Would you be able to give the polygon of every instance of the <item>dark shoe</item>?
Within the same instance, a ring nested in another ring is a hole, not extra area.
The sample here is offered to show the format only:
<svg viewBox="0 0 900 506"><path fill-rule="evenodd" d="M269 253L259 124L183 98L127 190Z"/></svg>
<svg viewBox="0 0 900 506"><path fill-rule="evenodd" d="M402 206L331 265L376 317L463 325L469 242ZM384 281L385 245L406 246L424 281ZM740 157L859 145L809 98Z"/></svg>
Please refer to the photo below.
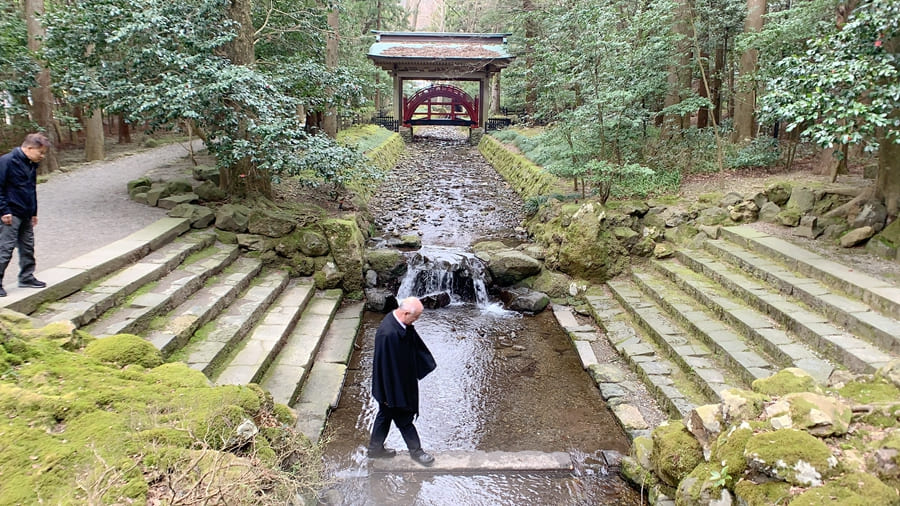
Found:
<svg viewBox="0 0 900 506"><path fill-rule="evenodd" d="M433 456L421 449L419 449L410 453L411 458L415 461L424 466L429 467L433 464L435 460Z"/></svg>
<svg viewBox="0 0 900 506"><path fill-rule="evenodd" d="M45 282L40 281L33 277L26 280L19 280L18 286L22 288L43 288L47 286Z"/></svg>
<svg viewBox="0 0 900 506"><path fill-rule="evenodd" d="M396 451L392 449L382 447L380 448L369 448L367 453L368 458L391 458L396 455Z"/></svg>
<svg viewBox="0 0 900 506"><path fill-rule="evenodd" d="M0 288L0 297L5 297L7 296L7 292L5 290L1 285Z"/></svg>

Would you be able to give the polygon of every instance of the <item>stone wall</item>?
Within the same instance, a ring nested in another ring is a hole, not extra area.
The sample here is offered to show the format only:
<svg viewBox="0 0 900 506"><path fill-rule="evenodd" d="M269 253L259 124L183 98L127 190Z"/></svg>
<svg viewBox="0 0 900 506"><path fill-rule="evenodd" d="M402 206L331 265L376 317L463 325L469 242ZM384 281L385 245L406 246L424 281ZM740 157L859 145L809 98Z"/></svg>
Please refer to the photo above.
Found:
<svg viewBox="0 0 900 506"><path fill-rule="evenodd" d="M498 141L489 135L484 135L478 146L481 153L500 175L506 179L523 199L551 193L558 182L558 178L550 174L539 166L534 164L521 155L510 152Z"/></svg>

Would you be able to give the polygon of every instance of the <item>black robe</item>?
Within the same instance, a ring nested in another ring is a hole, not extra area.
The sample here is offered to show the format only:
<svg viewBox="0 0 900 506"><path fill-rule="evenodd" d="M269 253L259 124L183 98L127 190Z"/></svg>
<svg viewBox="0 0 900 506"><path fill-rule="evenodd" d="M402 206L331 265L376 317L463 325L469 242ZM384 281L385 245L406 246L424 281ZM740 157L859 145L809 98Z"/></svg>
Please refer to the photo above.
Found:
<svg viewBox="0 0 900 506"><path fill-rule="evenodd" d="M372 392L374 399L392 408L399 408L418 413L418 381L435 369L436 363L431 353L412 325L407 325L405 331L392 312L385 317L376 331L373 363Z"/></svg>

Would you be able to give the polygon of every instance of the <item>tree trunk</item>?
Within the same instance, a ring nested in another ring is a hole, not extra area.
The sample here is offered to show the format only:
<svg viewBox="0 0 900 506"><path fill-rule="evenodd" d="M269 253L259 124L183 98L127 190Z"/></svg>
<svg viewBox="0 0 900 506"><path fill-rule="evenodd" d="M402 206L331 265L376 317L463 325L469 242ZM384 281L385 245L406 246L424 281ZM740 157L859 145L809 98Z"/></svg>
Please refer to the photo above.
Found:
<svg viewBox="0 0 900 506"><path fill-rule="evenodd" d="M896 218L900 212L900 173L900 144L893 142L887 138L887 130L882 127L879 142L879 164L875 187L875 197L884 201L889 217ZM900 37L894 37L885 44L885 50L895 54L900 50ZM894 108L888 120L900 120L900 110Z"/></svg>
<svg viewBox="0 0 900 506"><path fill-rule="evenodd" d="M339 21L338 10L336 7L329 11L327 18L329 28L326 37L325 63L327 68L332 69L336 68L338 64ZM338 130L337 113L336 107L332 106L326 109L324 114L323 127L325 134L332 138L335 138ZM326 89L326 94L333 95L333 89Z"/></svg>
<svg viewBox="0 0 900 506"><path fill-rule="evenodd" d="M220 188L230 195L241 198L261 195L267 198L272 196L271 178L268 171L260 170L253 164L248 156L227 167L220 167ZM255 56L253 42L253 27L251 17L251 0L229 0L228 13L229 18L239 24L237 36L230 42L224 46L225 54L233 64L251 67L255 66ZM242 116L242 111L234 111L241 119L236 138L247 137L246 131L250 117Z"/></svg>
<svg viewBox="0 0 900 506"><path fill-rule="evenodd" d="M500 73L496 72L493 76L491 82L491 100L490 115L494 116L499 115L500 111L500 96L501 90Z"/></svg>
<svg viewBox="0 0 900 506"><path fill-rule="evenodd" d="M692 73L690 68L691 56L690 44L691 40L690 19L690 9L686 0L677 0L677 11L675 23L673 30L682 36L681 40L677 43L673 60L668 69L668 90L663 107L670 107L680 103L684 89L690 88L691 77ZM663 130L661 134L663 138L670 138L676 135L689 126L689 116L683 115L667 114L663 121Z"/></svg>
<svg viewBox="0 0 900 506"><path fill-rule="evenodd" d="M715 125L721 125L721 107L722 85L722 77L725 71L725 49L723 44L718 44L716 48L714 68L711 81L711 99L713 106L713 112L712 114Z"/></svg>
<svg viewBox="0 0 900 506"><path fill-rule="evenodd" d="M105 157L104 143L105 139L102 113L101 109L94 109L89 117L84 117L85 147L85 160L90 161L103 160Z"/></svg>
<svg viewBox="0 0 900 506"><path fill-rule="evenodd" d="M739 75L743 81L736 92L735 101L734 126L734 142L741 142L751 139L754 135L755 130L754 115L756 104L757 87L753 77L757 69L758 55L758 50L754 48L748 48L741 56ZM763 16L766 10L766 0L747 0L748 11L744 27L745 33L758 32L763 28Z"/></svg>
<svg viewBox="0 0 900 506"><path fill-rule="evenodd" d="M30 106L32 118L42 129L51 141L51 145L46 156L39 167L39 173L46 174L59 169L56 147L60 140L53 119L53 97L51 89L51 79L49 70L40 61L41 69L37 76L37 87L31 90L32 102ZM27 31L27 44L29 51L36 53L40 51L45 30L38 18L44 13L44 0L24 0L24 8Z"/></svg>
<svg viewBox="0 0 900 506"><path fill-rule="evenodd" d="M710 109L704 106L698 110L697 121L697 129L706 128L709 124ZM698 89L700 97L709 99L711 95L707 80L701 73L701 78ZM704 66L703 69L705 73L708 68L709 55L705 50L701 52L698 64Z"/></svg>
<svg viewBox="0 0 900 506"><path fill-rule="evenodd" d="M525 86L526 91L525 96L525 110L530 120L534 117L537 99L537 86L533 71L534 63L534 40L537 35L537 22L532 19L534 7L533 0L522 0L522 9L527 15L524 28L525 46L525 63L527 80Z"/></svg>
<svg viewBox="0 0 900 506"><path fill-rule="evenodd" d="M125 120L124 115L118 115L118 144L128 144L132 142L131 137L130 125Z"/></svg>

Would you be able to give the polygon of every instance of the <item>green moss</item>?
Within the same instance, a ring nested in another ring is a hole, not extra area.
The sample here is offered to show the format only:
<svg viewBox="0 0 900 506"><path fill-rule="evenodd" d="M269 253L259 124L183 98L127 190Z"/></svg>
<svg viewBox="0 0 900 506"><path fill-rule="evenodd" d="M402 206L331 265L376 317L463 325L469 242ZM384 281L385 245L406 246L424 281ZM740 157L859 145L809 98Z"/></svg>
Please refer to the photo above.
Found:
<svg viewBox="0 0 900 506"><path fill-rule="evenodd" d="M771 476L784 480L796 485L807 486L834 474L836 470L837 462L826 445L820 440L805 432L791 429L782 429L776 431L758 434L749 438L745 447L745 456L748 460L749 466ZM812 470L807 469L811 466Z"/></svg>
<svg viewBox="0 0 900 506"><path fill-rule="evenodd" d="M717 464L702 462L693 469L678 485L676 493L676 504L680 505L699 504L709 504L710 500L718 498L721 494L721 487L717 486L711 478L714 472L722 472L722 467Z"/></svg>
<svg viewBox="0 0 900 506"><path fill-rule="evenodd" d="M788 483L777 481L768 482L759 484L746 480L741 480L734 486L734 492L740 504L744 504L747 506L767 506L787 504L791 496L790 491L791 487Z"/></svg>
<svg viewBox="0 0 900 506"><path fill-rule="evenodd" d="M702 447L680 420L658 427L653 431L652 436L654 451L652 457L654 469L662 482L670 486L675 486L699 464L704 461Z"/></svg>
<svg viewBox="0 0 900 506"><path fill-rule="evenodd" d="M559 179L519 154L513 153L505 148L499 141L489 135L484 135L479 144L479 150L488 162L495 168L523 199L549 194L559 185Z"/></svg>
<svg viewBox="0 0 900 506"><path fill-rule="evenodd" d="M711 192L698 195L697 199L699 203L708 204L717 204L724 197L723 193L719 192Z"/></svg>
<svg viewBox="0 0 900 506"><path fill-rule="evenodd" d="M727 466L730 474L733 476L741 476L747 468L747 464L744 452L747 442L754 433L750 428L737 428L736 430L723 432L718 438L711 456L711 461L719 463L723 466Z"/></svg>
<svg viewBox="0 0 900 506"><path fill-rule="evenodd" d="M201 261L211 257L220 251L217 248L209 247L193 253L186 258L178 268L182 269L192 264L197 263Z"/></svg>
<svg viewBox="0 0 900 506"><path fill-rule="evenodd" d="M891 383L884 381L853 381L848 383L838 391L840 395L849 399L862 403L867 403L893 402L900 399L900 390Z"/></svg>
<svg viewBox="0 0 900 506"><path fill-rule="evenodd" d="M343 288L348 291L360 290L363 286L363 269L365 246L365 240L361 231L358 226L354 216L350 216L346 219L329 219L321 223L337 268L343 273L344 277L342 283Z"/></svg>
<svg viewBox="0 0 900 506"><path fill-rule="evenodd" d="M895 506L900 504L897 491L881 482L878 478L866 473L852 473L829 482L821 487L812 488L801 494L790 502L790 506L817 506L827 503L845 506L870 506L874 505Z"/></svg>
<svg viewBox="0 0 900 506"><path fill-rule="evenodd" d="M163 363L161 354L152 344L140 337L132 334L118 334L103 339L97 340L89 344L85 349L86 354L100 361L117 365L121 367L131 364L137 364L151 369Z"/></svg>
<svg viewBox="0 0 900 506"><path fill-rule="evenodd" d="M279 403L274 405L273 413L278 422L285 425L292 426L296 423L296 416L288 406Z"/></svg>
<svg viewBox="0 0 900 506"><path fill-rule="evenodd" d="M753 381L752 386L753 391L766 395L775 396L779 396L796 392L818 392L820 389L812 376L801 369L793 368L787 368L767 378L763 378Z"/></svg>

